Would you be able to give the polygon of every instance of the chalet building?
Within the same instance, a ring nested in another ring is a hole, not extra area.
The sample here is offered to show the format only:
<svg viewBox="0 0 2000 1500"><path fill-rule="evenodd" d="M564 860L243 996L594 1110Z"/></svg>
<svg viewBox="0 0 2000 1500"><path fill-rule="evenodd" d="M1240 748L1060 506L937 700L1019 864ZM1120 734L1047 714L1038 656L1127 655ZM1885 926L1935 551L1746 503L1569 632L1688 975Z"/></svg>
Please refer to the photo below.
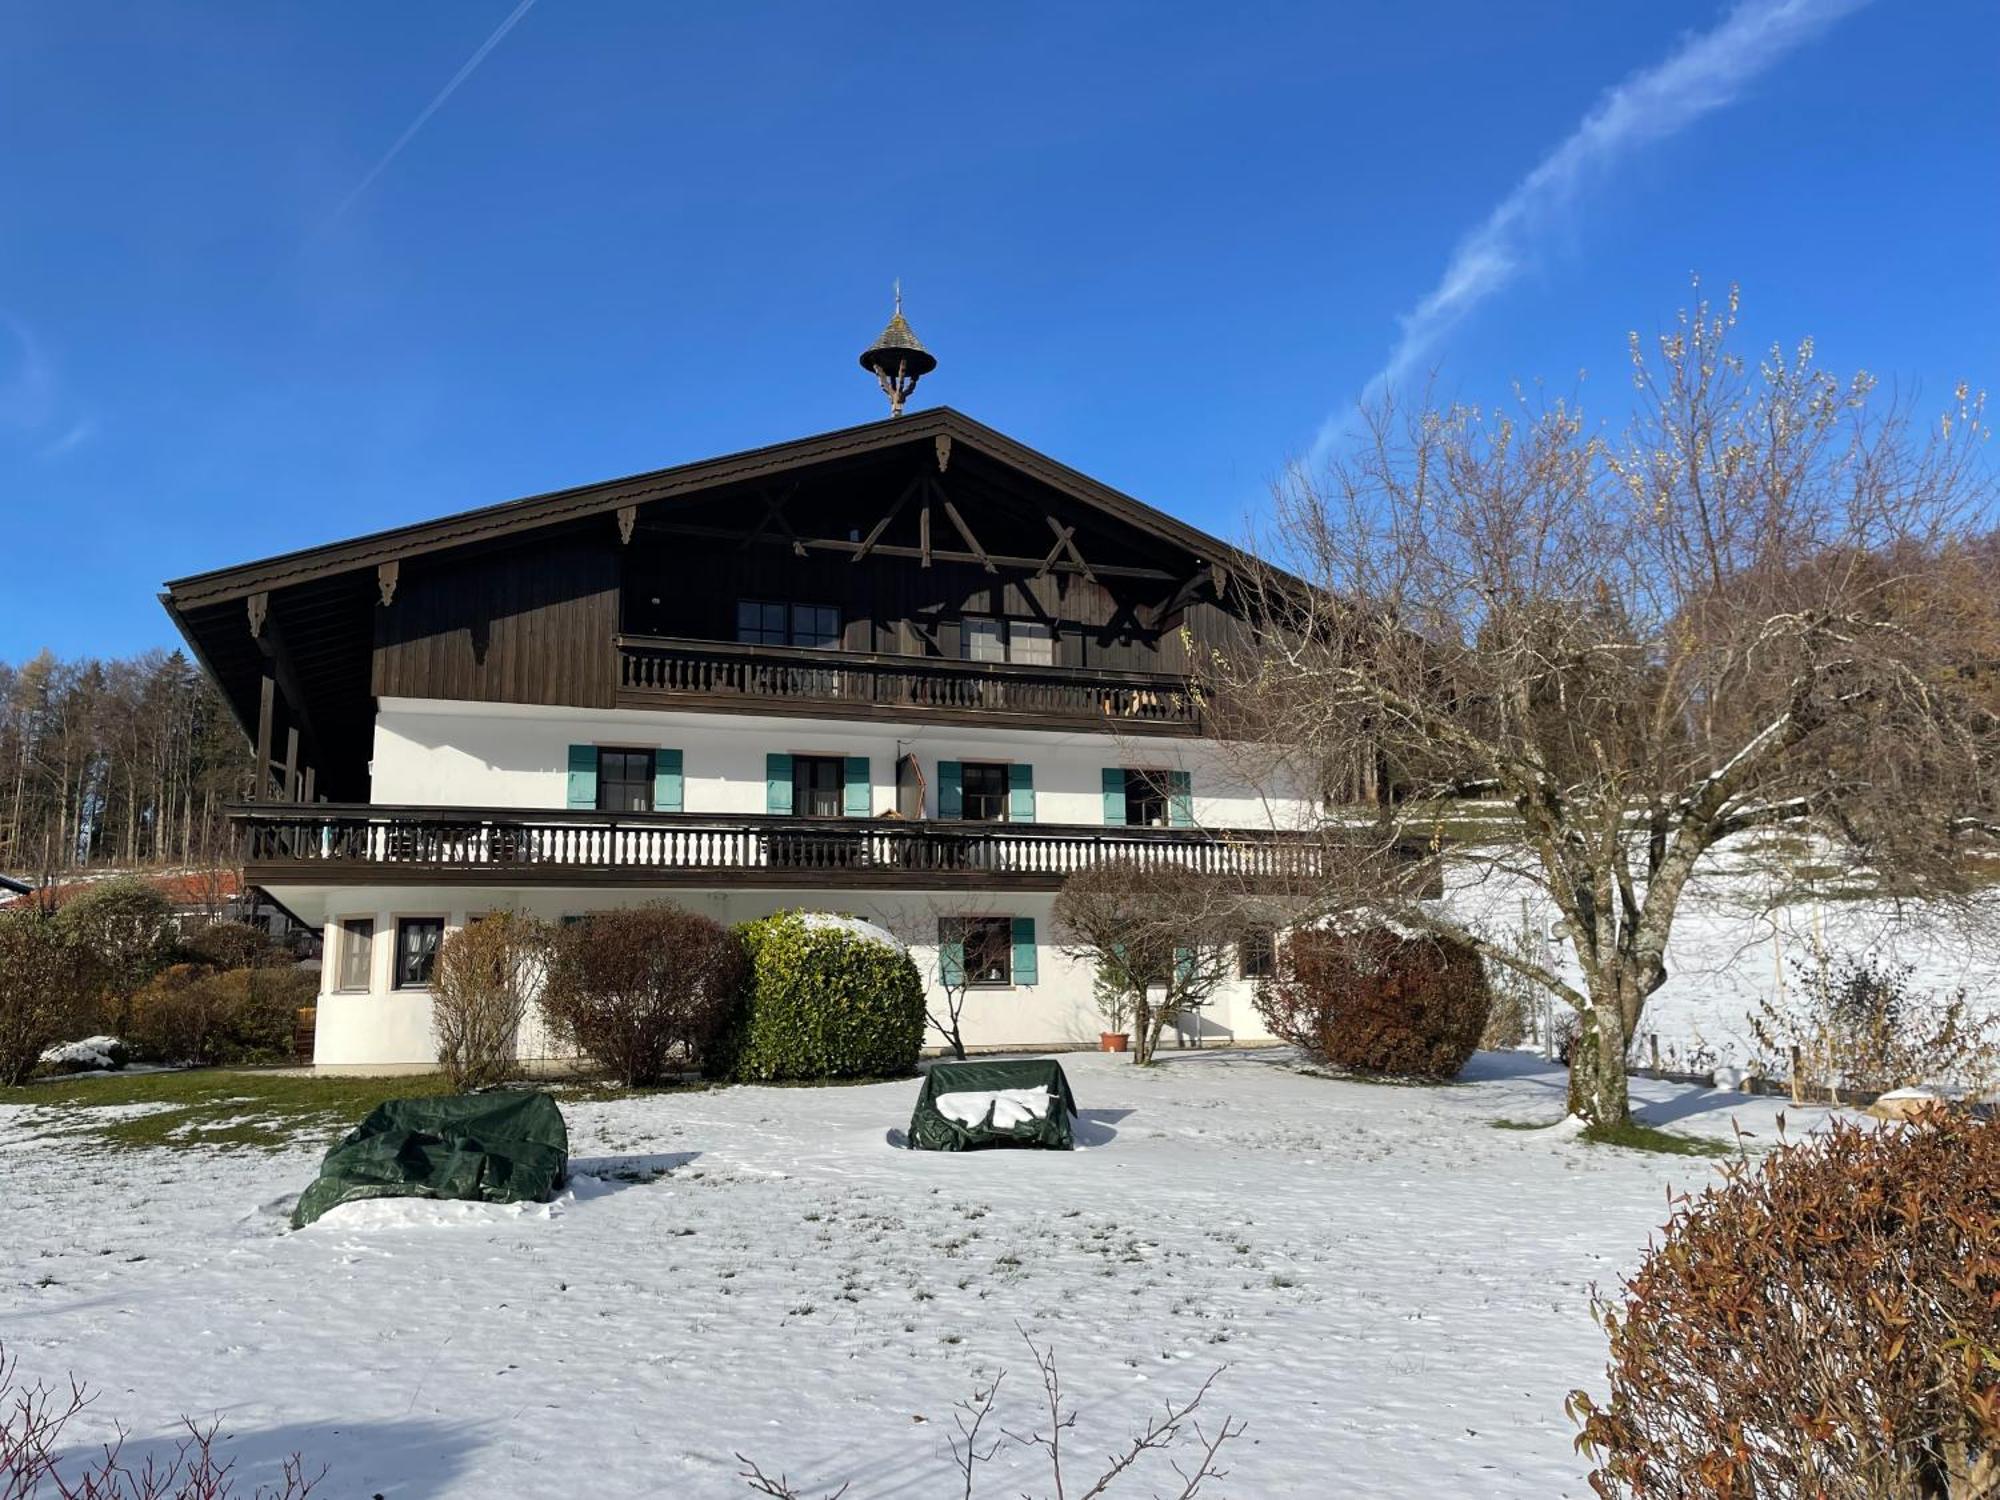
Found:
<svg viewBox="0 0 2000 1500"><path fill-rule="evenodd" d="M172 582L162 601L257 746L259 798L232 811L244 837L245 878L325 935L315 1061L336 1066L428 1064L435 1056L427 981L441 936L490 909L521 909L555 920L665 897L729 923L791 907L854 913L898 932L931 974L942 942L973 976L964 1022L973 1046L1091 1044L1102 1029L1088 971L1057 948L1050 903L1066 874L1111 857L1189 861L1229 878L1293 849L1318 810L1310 794L1276 802L1233 783L1187 680L1190 658L1232 630L1231 547L944 407L752 451L508 503ZM1267 959L1269 937L1245 936L1243 974L1203 1014L1208 1036L1259 1037L1249 980ZM870 356L897 404L929 365L900 315Z"/></svg>

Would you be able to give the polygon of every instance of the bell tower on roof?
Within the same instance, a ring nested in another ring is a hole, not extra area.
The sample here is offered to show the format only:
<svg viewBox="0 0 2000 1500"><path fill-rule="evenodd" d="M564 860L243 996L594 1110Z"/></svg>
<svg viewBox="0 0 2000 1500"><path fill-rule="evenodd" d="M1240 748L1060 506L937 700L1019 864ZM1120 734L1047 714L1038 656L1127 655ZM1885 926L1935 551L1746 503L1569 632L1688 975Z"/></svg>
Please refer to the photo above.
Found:
<svg viewBox="0 0 2000 1500"><path fill-rule="evenodd" d="M938 362L917 337L903 315L899 281L895 287L894 311L888 324L872 345L860 355L860 365L877 376L883 393L889 398L891 417L899 416L921 377L935 369Z"/></svg>

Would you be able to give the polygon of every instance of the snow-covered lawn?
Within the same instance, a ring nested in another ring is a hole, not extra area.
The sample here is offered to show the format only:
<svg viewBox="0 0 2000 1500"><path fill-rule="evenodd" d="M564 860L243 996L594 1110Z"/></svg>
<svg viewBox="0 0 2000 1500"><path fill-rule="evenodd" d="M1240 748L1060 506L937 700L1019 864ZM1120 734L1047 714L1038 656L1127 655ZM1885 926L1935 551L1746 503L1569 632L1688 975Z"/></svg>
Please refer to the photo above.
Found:
<svg viewBox="0 0 2000 1500"><path fill-rule="evenodd" d="M1083 1114L1076 1153L925 1154L895 1149L919 1087L744 1088L567 1105L576 1180L559 1202L529 1208L365 1202L288 1234L284 1215L317 1166L314 1150L108 1149L71 1134L77 1109L0 1105L0 1336L31 1377L78 1376L100 1391L96 1417L155 1439L182 1413L219 1416L245 1476L267 1476L292 1448L332 1467L328 1496L744 1496L735 1451L826 1491L851 1480L850 1500L953 1495L946 1442L954 1402L999 1368L1006 1425L1031 1426L1035 1379L1021 1332L1055 1348L1079 1415L1075 1453L1109 1453L1164 1396L1185 1396L1224 1363L1210 1406L1248 1421L1218 1496L1585 1496L1562 1398L1602 1373L1603 1341L1586 1313L1590 1286L1628 1269L1666 1212L1667 1190L1707 1181L1715 1162L1589 1146L1558 1131L1496 1130L1495 1118L1555 1120L1562 1076L1532 1060L1482 1054L1462 1084L1439 1090L1368 1086L1301 1074L1287 1052L1171 1053L1152 1071L1097 1055L1064 1058ZM1762 1149L1774 1141L1774 1101L1635 1082L1645 1119L1725 1140L1737 1121ZM999 1459L981 1493L1017 1495L1037 1474L1027 1453Z"/></svg>

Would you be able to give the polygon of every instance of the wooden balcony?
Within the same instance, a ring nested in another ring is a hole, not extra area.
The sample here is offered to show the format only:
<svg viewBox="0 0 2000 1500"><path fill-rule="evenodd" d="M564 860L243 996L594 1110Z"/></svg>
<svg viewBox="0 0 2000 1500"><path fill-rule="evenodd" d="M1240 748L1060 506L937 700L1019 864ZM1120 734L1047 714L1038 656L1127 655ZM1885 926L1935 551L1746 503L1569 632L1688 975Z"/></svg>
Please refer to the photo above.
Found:
<svg viewBox="0 0 2000 1500"><path fill-rule="evenodd" d="M1197 735L1203 732L1199 707L1184 678L1162 674L1143 674L651 637L618 637L618 707L685 708L788 715L1044 727L1129 734Z"/></svg>
<svg viewBox="0 0 2000 1500"><path fill-rule="evenodd" d="M440 884L444 885L746 887L839 890L847 888L1053 890L1070 874L1113 859L1186 867L1218 878L1267 885L1311 881L1331 854L1318 836L1292 833L863 819L608 813L392 806L264 804L232 807L231 816L242 834L246 879L259 886Z"/></svg>

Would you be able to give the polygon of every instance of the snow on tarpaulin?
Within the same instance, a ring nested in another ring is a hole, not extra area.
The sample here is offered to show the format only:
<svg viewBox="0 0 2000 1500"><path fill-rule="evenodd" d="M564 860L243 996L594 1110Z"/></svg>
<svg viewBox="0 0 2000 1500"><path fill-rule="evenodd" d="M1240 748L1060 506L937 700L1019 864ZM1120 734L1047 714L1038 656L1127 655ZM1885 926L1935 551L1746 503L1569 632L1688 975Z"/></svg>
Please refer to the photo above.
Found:
<svg viewBox="0 0 2000 1500"><path fill-rule="evenodd" d="M301 1195L291 1221L294 1228L304 1228L336 1205L359 1199L397 1197L469 1200L490 1203L547 1201L565 1184L568 1162L566 1126L552 1096L538 1091L508 1091L485 1094L389 1100L375 1109L326 1154L319 1178Z"/></svg>
<svg viewBox="0 0 2000 1500"><path fill-rule="evenodd" d="M1055 1097L1047 1088L983 1091L967 1091L937 1094L932 1102L937 1111L947 1118L968 1126L988 1122L999 1128L1008 1128L1047 1116Z"/></svg>
<svg viewBox="0 0 2000 1500"><path fill-rule="evenodd" d="M1061 1065L1051 1058L938 1062L927 1071L909 1126L909 1145L917 1150L962 1151L1001 1147L1036 1147L1066 1151L1073 1148L1072 1118L1077 1110Z"/></svg>

